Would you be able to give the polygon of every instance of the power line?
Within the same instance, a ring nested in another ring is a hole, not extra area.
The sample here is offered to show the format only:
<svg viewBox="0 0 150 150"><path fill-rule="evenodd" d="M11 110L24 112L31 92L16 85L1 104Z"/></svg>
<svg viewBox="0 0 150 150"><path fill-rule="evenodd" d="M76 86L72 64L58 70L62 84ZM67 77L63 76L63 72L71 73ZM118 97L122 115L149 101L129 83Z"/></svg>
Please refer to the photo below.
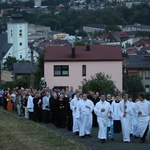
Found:
<svg viewBox="0 0 150 150"><path fill-rule="evenodd" d="M15 69L16 71L20 69L19 68L23 65L23 63L19 63L21 64L16 68L18 69ZM26 58L27 58L29 51L25 57Z"/></svg>
<svg viewBox="0 0 150 150"><path fill-rule="evenodd" d="M20 64L17 68L16 70L18 70L23 64L24 63L20 63ZM27 58L28 54L27 52L27 55L24 57ZM2 70L1 73L2 73L6 70ZM8 74L10 73L6 72L4 73Z"/></svg>
<svg viewBox="0 0 150 150"><path fill-rule="evenodd" d="M34 85L34 72L33 71L34 67L33 69L34 64L33 51L33 44L32 42L30 46L31 52L31 68L30 81L30 87L32 87L33 89Z"/></svg>
<svg viewBox="0 0 150 150"><path fill-rule="evenodd" d="M28 48L29 50L29 47L25 47L27 48L20 49L16 51L11 52L10 54L11 54L24 50Z"/></svg>

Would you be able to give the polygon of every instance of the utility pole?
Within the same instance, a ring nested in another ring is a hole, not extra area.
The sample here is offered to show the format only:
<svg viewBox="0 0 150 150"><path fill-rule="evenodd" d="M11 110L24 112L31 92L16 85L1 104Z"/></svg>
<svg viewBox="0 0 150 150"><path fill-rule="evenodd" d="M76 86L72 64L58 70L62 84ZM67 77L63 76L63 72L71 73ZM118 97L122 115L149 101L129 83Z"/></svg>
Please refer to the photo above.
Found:
<svg viewBox="0 0 150 150"><path fill-rule="evenodd" d="M127 91L127 75L128 75L127 71L127 67L125 66L129 63L125 60L123 62L123 90L126 91Z"/></svg>
<svg viewBox="0 0 150 150"><path fill-rule="evenodd" d="M33 88L34 88L34 65L33 52L33 43L34 42L30 43L31 57L31 68L30 81L30 87Z"/></svg>

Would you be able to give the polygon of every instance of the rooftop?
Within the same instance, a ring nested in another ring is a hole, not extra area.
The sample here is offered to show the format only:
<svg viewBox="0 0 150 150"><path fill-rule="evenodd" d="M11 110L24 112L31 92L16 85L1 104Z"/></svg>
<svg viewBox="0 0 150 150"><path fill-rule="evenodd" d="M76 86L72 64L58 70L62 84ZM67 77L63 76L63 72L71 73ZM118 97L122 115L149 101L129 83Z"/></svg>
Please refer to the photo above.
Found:
<svg viewBox="0 0 150 150"><path fill-rule="evenodd" d="M75 58L72 58L72 47L70 46L51 46L47 47L45 57L45 61L121 61L122 59L121 47L119 46L101 45L90 45L90 50L88 51L86 50L87 46L76 46L75 49Z"/></svg>
<svg viewBox="0 0 150 150"><path fill-rule="evenodd" d="M145 25L136 24L132 25L127 25L123 27L130 27L139 28L146 29L150 29L150 26L149 25Z"/></svg>
<svg viewBox="0 0 150 150"><path fill-rule="evenodd" d="M33 71L31 71L32 67L31 68L31 63L27 62L23 63L14 63L13 66L14 71L13 69L13 74L29 74ZM33 72L35 72L36 68L35 66Z"/></svg>
<svg viewBox="0 0 150 150"><path fill-rule="evenodd" d="M3 33L1 34L0 35L0 59L2 59L11 47L13 45L8 43L7 42L7 33Z"/></svg>
<svg viewBox="0 0 150 150"><path fill-rule="evenodd" d="M105 25L101 24L88 24L90 25L86 25L83 27L87 27L98 28L104 28L105 30Z"/></svg>
<svg viewBox="0 0 150 150"><path fill-rule="evenodd" d="M128 37L128 34L125 32L116 32L116 33L120 38L124 38Z"/></svg>
<svg viewBox="0 0 150 150"><path fill-rule="evenodd" d="M149 68L150 70L150 56L135 55L133 55L135 56L131 55L127 58L125 58L127 62L127 68L134 69L145 69Z"/></svg>

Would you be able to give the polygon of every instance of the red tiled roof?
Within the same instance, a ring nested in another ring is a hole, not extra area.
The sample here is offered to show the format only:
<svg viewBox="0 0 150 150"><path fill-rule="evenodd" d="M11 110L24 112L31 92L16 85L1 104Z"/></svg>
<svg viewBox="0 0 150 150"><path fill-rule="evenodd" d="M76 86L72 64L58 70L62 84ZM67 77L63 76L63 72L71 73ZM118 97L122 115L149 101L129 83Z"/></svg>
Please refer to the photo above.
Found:
<svg viewBox="0 0 150 150"><path fill-rule="evenodd" d="M137 53L136 52L136 48L130 48L126 50L126 53L131 54Z"/></svg>
<svg viewBox="0 0 150 150"><path fill-rule="evenodd" d="M150 47L150 39L140 39L140 40L134 43L133 45L136 46L141 46Z"/></svg>
<svg viewBox="0 0 150 150"><path fill-rule="evenodd" d="M47 47L45 57L45 61L114 61L121 61L122 59L121 47L120 46L96 45L90 45L90 51L86 51L86 46L76 46L75 49L75 58L72 58L72 50L71 46L53 46Z"/></svg>
<svg viewBox="0 0 150 150"><path fill-rule="evenodd" d="M140 46L144 44L143 39L140 39L140 40L132 44L135 46Z"/></svg>
<svg viewBox="0 0 150 150"><path fill-rule="evenodd" d="M129 35L125 32L116 32L117 35L122 38L127 38L128 36Z"/></svg>

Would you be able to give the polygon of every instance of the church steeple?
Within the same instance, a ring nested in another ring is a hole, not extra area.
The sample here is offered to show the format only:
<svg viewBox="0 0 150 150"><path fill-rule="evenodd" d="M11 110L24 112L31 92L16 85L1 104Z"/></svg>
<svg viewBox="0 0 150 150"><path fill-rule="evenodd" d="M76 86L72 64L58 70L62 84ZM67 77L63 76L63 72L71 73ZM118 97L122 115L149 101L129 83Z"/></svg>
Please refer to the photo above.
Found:
<svg viewBox="0 0 150 150"><path fill-rule="evenodd" d="M11 51L9 52L9 56L14 57L16 57L17 60L23 60L21 59L27 60L28 58L28 54L29 50L28 45L28 23L24 20L23 16L20 11L20 7L19 6L15 6L17 7L14 7L14 12L11 17L9 22L7 24L7 37L8 43L12 44L13 45Z"/></svg>
<svg viewBox="0 0 150 150"><path fill-rule="evenodd" d="M22 22L26 22L23 17L23 16L20 12L20 7L19 6L15 6L14 8L14 12L11 16L10 22L15 22L13 23L17 22L15 23L20 22L18 23Z"/></svg>

